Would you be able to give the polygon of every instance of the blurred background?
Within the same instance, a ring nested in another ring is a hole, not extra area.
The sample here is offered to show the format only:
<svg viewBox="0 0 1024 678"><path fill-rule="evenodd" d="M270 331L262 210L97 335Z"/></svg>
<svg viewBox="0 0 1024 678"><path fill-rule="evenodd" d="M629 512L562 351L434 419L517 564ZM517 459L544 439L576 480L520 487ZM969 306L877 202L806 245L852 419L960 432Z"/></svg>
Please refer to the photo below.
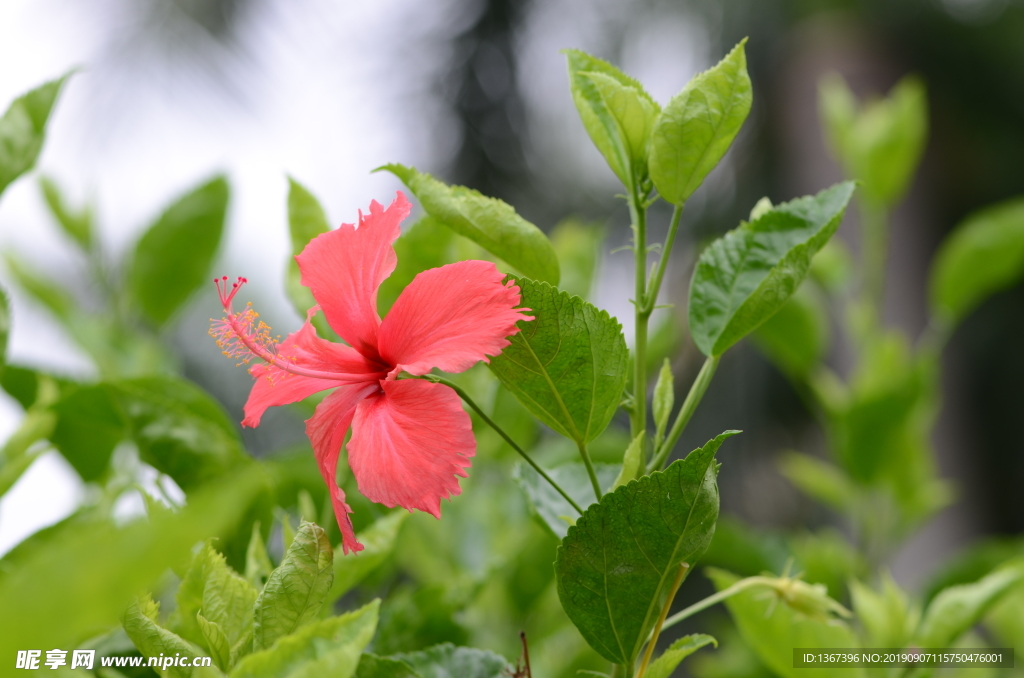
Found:
<svg viewBox="0 0 1024 678"><path fill-rule="evenodd" d="M370 173L381 164L398 161L508 201L545 231L569 215L603 223L609 234L594 285L593 301L620 319L630 337L630 254L611 252L628 241L628 216L617 181L588 139L570 98L562 48L579 47L622 67L663 104L699 71L713 64L746 35L754 108L732 151L688 204L665 292L665 303L684 303L693 255L707 239L737 225L762 195L776 203L819 190L842 177L823 143L817 112L817 83L825 73L840 72L860 98L883 94L904 75L917 72L929 91L930 135L921 171L893 219L884 320L916 337L924 328L927 265L943 235L972 210L1024 192L1024 3L1019 0L532 0L381 0L372 4L323 0L4 0L0 5L0 106L40 83L77 67L54 112L38 170L56 181L75 204L90 202L95 208L103 255L115 262L174 197L221 171L232 184L228 226L217 271L250 278L249 295L276 333L291 332L301 323L285 299L282 282L289 251L286 205L289 175L318 195L332 223L352 222L371 199L388 202L400 185L391 175ZM938 561L983 536L1024 532L1024 437L1018 417L1024 412L1024 287L987 300L958 331L944 357L944 402L935 440L942 476L956 482L959 499L913 538L891 563L897 580L911 588L923 582ZM723 456L722 511L763 529L825 526L832 517L797 493L777 471L777 455L791 449L813 452L824 445L823 436L786 380L746 344L730 353L678 449L689 450L725 428L745 429ZM42 456L0 503L0 554L34 531L69 514L84 500L88 489L55 451ZM61 281L81 279L72 249L51 222L34 177L13 184L0 205L0 246ZM160 339L188 376L219 398L238 421L251 378L221 355L206 334L209 317L219 312L212 285ZM10 361L83 379L96 369L56 322L18 290L5 270L0 276L13 301ZM279 407L245 441L256 454L304 441L300 415ZM693 347L683 345L676 358L678 386L684 393L701 362ZM0 393L0 438L15 428L23 409ZM855 213L839 231L856 252ZM650 216L656 239L668 222L668 211ZM829 360L842 370L842 345Z"/></svg>

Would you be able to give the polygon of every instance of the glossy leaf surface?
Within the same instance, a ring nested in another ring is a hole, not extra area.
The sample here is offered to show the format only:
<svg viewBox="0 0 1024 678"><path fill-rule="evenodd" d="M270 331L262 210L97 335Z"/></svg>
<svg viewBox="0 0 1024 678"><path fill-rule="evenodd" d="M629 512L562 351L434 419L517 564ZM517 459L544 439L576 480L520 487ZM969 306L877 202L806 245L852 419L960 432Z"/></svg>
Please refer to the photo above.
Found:
<svg viewBox="0 0 1024 678"><path fill-rule="evenodd" d="M330 617L305 626L296 632L279 639L268 649L257 651L243 659L230 674L230 678L316 678L327 676L334 678L350 678L355 672L364 649L372 639L377 625L380 600L375 600L358 610L334 617Z"/></svg>
<svg viewBox="0 0 1024 678"><path fill-rule="evenodd" d="M519 278L523 307L529 308L534 320L518 322L520 332L510 337L511 345L490 361L490 369L530 412L558 433L581 444L589 443L606 428L620 402L626 378L628 353L619 323L605 312L580 299L542 282Z"/></svg>
<svg viewBox="0 0 1024 678"><path fill-rule="evenodd" d="M500 200L487 197L474 190L461 186L449 186L413 168L397 164L382 167L399 178L416 195L427 214L443 223L457 233L473 241L526 276L556 284L559 280L559 265L553 246L544 233L517 213L513 207Z"/></svg>
<svg viewBox="0 0 1024 678"><path fill-rule="evenodd" d="M737 432L727 431L668 467L664 472L656 472L617 489L586 510L568 532L557 552L555 566L558 594L564 610L590 645L601 655L613 663L626 664L634 662L655 623L680 562L693 566L709 545L713 535L719 507L715 454L724 440Z"/></svg>
<svg viewBox="0 0 1024 678"><path fill-rule="evenodd" d="M664 108L654 128L650 150L649 168L651 177L661 196L670 203L682 205L699 186L728 150L750 111L752 100L751 82L747 73L744 39L715 66L693 78Z"/></svg>
<svg viewBox="0 0 1024 678"><path fill-rule="evenodd" d="M0 120L0 195L9 184L33 167L44 143L46 125L57 97L68 76L65 75L26 93L12 102Z"/></svg>
<svg viewBox="0 0 1024 678"><path fill-rule="evenodd" d="M793 294L806 275L814 254L821 249L837 229L854 189L853 182L843 182L819 193L776 206L753 221L744 224L715 241L702 252L693 274L689 298L689 320L694 342L706 356L718 356L777 312Z"/></svg>
<svg viewBox="0 0 1024 678"><path fill-rule="evenodd" d="M322 605L333 583L333 551L323 529L312 523L303 523L293 539L281 564L271 575L255 603L254 636L254 649L259 651L270 647L279 639L318 619Z"/></svg>
<svg viewBox="0 0 1024 678"><path fill-rule="evenodd" d="M649 665L645 678L670 678L674 670L684 659L703 647L713 644L717 647L717 641L712 636L705 634L691 634L680 638L674 642L657 658Z"/></svg>
<svg viewBox="0 0 1024 678"><path fill-rule="evenodd" d="M991 294L1007 288L1024 278L1024 198L1017 198L985 209L967 217L942 244L934 262L931 274L930 293L933 312L954 321L961 319Z"/></svg>
<svg viewBox="0 0 1024 678"><path fill-rule="evenodd" d="M661 107L649 96L640 83L626 75L610 64L579 50L566 50L572 96L585 128L594 144L604 157L611 169L625 186L632 186L646 174L648 147L652 129Z"/></svg>
<svg viewBox="0 0 1024 678"><path fill-rule="evenodd" d="M408 664L423 678L502 678L507 675L508 662L501 656L486 650L464 647L458 647L448 642L417 652L398 654L393 657Z"/></svg>
<svg viewBox="0 0 1024 678"><path fill-rule="evenodd" d="M224 176L218 176L177 199L143 235L136 245L126 282L133 297L144 317L157 326L165 324L201 286L211 284L211 268L223 234L229 196L229 186Z"/></svg>

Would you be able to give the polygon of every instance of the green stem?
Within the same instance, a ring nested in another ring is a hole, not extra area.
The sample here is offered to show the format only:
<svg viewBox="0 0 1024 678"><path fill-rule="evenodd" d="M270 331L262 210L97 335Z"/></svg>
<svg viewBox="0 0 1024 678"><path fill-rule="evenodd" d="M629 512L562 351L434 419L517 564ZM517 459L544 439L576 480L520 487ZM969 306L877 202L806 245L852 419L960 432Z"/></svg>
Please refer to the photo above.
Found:
<svg viewBox="0 0 1024 678"><path fill-rule="evenodd" d="M648 468L648 473L661 469L671 451L677 442L687 424L693 415L708 387L719 363L719 357L708 357L690 388L689 392L665 440L655 452L655 456Z"/></svg>
<svg viewBox="0 0 1024 678"><path fill-rule="evenodd" d="M585 443L577 442L577 446L589 476L597 500L600 501L603 495L603 492L596 474L596 472Z"/></svg>
<svg viewBox="0 0 1024 678"><path fill-rule="evenodd" d="M670 256L682 214L683 205L676 205L673 211L665 244L659 261L647 290L644 306L645 311L649 314L653 312Z"/></svg>
<svg viewBox="0 0 1024 678"><path fill-rule="evenodd" d="M664 627L667 615L677 592L690 568L689 563L681 562L676 577L668 596L665 602L651 637L648 641L646 650L636 678L644 678L659 636Z"/></svg>
<svg viewBox="0 0 1024 678"><path fill-rule="evenodd" d="M738 581L731 586L696 603L668 618L662 626L662 630L669 628L695 614L752 587L762 585L770 585L774 580L765 577L755 576Z"/></svg>
<svg viewBox="0 0 1024 678"><path fill-rule="evenodd" d="M461 387L451 381L435 375L427 375L422 378L429 381L445 385L457 393L464 402L480 416L482 420L496 432L560 494L578 513L583 514L583 510L570 496L567 492L563 489L502 429L489 417L484 412ZM583 456L597 488L595 477L588 456Z"/></svg>
<svg viewBox="0 0 1024 678"><path fill-rule="evenodd" d="M633 399L633 409L631 421L631 438L634 438L646 429L647 405L647 389L646 356L649 312L646 308L647 302L646 279L647 275L646 210L637 191L634 187L630 192L628 200L634 235L635 273L635 292L634 296L635 320Z"/></svg>

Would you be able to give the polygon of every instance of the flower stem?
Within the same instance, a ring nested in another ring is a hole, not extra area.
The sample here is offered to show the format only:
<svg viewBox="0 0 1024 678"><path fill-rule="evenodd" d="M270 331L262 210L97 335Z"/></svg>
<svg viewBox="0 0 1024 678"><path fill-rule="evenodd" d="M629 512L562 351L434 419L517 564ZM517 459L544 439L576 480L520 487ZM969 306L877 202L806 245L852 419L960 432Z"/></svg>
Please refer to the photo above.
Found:
<svg viewBox="0 0 1024 678"><path fill-rule="evenodd" d="M583 515L583 509L572 499L570 495L553 480L514 440L485 413L461 387L451 381L435 375L425 375L423 378L429 381L447 386L457 393L464 402L480 416L482 420L496 432L528 463L579 513ZM589 457L584 456L585 461L589 461ZM592 468L588 463L588 469L592 472Z"/></svg>
<svg viewBox="0 0 1024 678"><path fill-rule="evenodd" d="M688 607L667 619L662 626L662 630L669 628L695 614L754 586L770 585L772 580L766 577L756 576L740 580L731 586Z"/></svg>
<svg viewBox="0 0 1024 678"><path fill-rule="evenodd" d="M661 469L670 453L695 411L707 389L716 370L720 357L708 357L694 381L670 431L661 445L655 452L655 456L648 468L648 473Z"/></svg>
<svg viewBox="0 0 1024 678"><path fill-rule="evenodd" d="M669 610L677 592L690 568L689 563L681 562L678 571L669 594L664 604L651 638L648 642L644 657L639 670L637 674L637 678L643 678L646 672L658 638L664 626Z"/></svg>

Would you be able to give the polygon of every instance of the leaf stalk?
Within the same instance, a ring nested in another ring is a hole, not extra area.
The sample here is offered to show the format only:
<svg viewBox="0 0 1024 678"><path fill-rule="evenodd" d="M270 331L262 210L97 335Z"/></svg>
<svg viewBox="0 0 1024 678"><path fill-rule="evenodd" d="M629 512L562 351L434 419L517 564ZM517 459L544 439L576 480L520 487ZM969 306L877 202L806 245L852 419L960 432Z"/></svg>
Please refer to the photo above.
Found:
<svg viewBox="0 0 1024 678"><path fill-rule="evenodd" d="M667 629L701 611L755 586L772 586L774 579L762 576L756 576L743 579L723 590L695 603L667 619L662 626L662 630Z"/></svg>

